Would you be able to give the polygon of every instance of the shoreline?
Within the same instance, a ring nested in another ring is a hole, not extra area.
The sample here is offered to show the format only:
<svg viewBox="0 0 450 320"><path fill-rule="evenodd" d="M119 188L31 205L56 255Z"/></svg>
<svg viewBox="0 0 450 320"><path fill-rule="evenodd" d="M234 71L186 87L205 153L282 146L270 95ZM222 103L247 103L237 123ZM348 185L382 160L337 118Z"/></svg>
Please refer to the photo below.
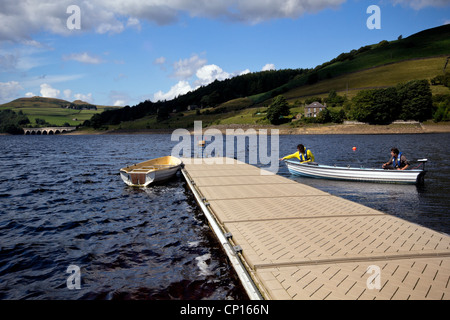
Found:
<svg viewBox="0 0 450 320"><path fill-rule="evenodd" d="M267 130L268 134L273 130L279 130L279 135L306 135L337 134L362 135L368 134L373 135L406 134L420 134L443 133L450 133L450 122L436 124L398 124L380 125L358 124L313 125L302 127L293 128L267 125L265 126L244 124L244 125L234 124L236 125L215 125L203 128L203 133L208 130L212 129L220 131L223 134L227 134L227 130L232 130L231 134L248 134L248 130L252 131ZM136 130L124 129L117 130L117 129L99 132L90 132L76 131L64 135L98 135L143 134L172 134L175 129L137 129ZM189 127L188 131L193 135L194 129Z"/></svg>
<svg viewBox="0 0 450 320"><path fill-rule="evenodd" d="M279 130L279 135L306 135L337 134L360 135L378 135L401 134L421 134L444 133L450 133L450 122L442 123L430 123L398 124L380 125L358 124L341 124L319 125L309 125L301 127L295 127L291 128L283 126L265 125L236 124L228 125L215 125L202 128L204 134L209 129L219 130L223 134L227 134L227 130L233 130L233 134L250 134L247 131L252 129L256 131L265 130L270 134L271 130ZM134 134L172 134L177 128L171 129L115 129L102 131L82 130L77 130L59 135L111 135ZM187 129L190 134L194 134L194 128ZM0 136L8 136L8 133L0 133ZM234 132L241 129L244 132Z"/></svg>

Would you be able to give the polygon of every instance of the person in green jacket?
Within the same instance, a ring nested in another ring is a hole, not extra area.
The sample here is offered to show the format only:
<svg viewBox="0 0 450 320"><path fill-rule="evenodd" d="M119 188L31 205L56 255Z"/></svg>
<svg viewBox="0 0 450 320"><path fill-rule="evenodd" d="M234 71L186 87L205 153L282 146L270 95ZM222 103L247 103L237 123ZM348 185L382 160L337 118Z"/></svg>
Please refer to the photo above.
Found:
<svg viewBox="0 0 450 320"><path fill-rule="evenodd" d="M314 156L310 150L309 149L305 149L304 145L300 144L297 147L297 152L293 154L286 156L280 159L280 161L294 158L298 158L300 161L300 163L309 162L314 162L315 160Z"/></svg>

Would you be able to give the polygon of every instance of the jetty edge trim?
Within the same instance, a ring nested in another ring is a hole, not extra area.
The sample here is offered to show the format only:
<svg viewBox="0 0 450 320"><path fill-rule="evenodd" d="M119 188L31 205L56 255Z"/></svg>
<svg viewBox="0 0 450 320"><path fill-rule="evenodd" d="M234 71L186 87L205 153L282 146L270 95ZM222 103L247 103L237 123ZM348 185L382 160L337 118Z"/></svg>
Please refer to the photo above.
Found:
<svg viewBox="0 0 450 320"><path fill-rule="evenodd" d="M184 168L182 168L181 171L184 177L196 200L206 217L209 223L220 243L223 249L227 255L243 286L247 294L251 300L264 300L256 285L251 277L248 273L241 260L223 232L221 228L212 214L204 203L203 204L202 198L196 190Z"/></svg>

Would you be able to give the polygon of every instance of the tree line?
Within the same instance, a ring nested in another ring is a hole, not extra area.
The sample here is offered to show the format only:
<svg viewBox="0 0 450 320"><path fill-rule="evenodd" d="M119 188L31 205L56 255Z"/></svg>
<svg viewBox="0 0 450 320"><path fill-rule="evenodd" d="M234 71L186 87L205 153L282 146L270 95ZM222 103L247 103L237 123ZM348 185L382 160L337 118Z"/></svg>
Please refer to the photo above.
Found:
<svg viewBox="0 0 450 320"><path fill-rule="evenodd" d="M285 69L283 70L274 70L247 74L220 81L217 80L207 86L203 86L195 90L179 96L169 101L160 101L154 102L147 100L132 107L126 106L118 110L107 110L99 114L95 114L92 118L84 123L85 126L91 126L97 129L109 125L114 125L118 124L122 121L130 121L151 115L156 115L159 120L166 120L172 111L181 112L186 111L189 105L196 105L203 108L208 107L215 107L223 103L234 99L246 97L263 93L279 87L299 76L307 73L310 69Z"/></svg>
<svg viewBox="0 0 450 320"><path fill-rule="evenodd" d="M345 97L339 96L334 90L330 91L328 98L323 99L316 97L309 98L305 101L305 105L315 102L326 103L328 107L319 113L316 118L303 118L302 121L308 123L312 122L321 123L341 123L345 120L353 120L373 124L388 124L396 120L409 120L424 121L432 118L435 122L450 120L450 94L444 95L443 94L433 97L428 80L415 80L404 83L401 83L394 87L379 89L361 90L350 101ZM280 124L286 122L291 121L292 117L288 103L284 97L280 95L274 99L267 111L267 119L273 124Z"/></svg>
<svg viewBox="0 0 450 320"><path fill-rule="evenodd" d="M364 90L360 91L352 100L352 105L349 114L350 117L355 120L372 124L386 124L396 120L409 120L424 121L432 118L433 112L432 92L428 80L415 80L405 83L401 83L394 87L384 89Z"/></svg>
<svg viewBox="0 0 450 320"><path fill-rule="evenodd" d="M22 111L20 111L17 113L9 109L0 110L0 133L19 134L23 134L23 130L22 127L30 123L30 120L24 115Z"/></svg>

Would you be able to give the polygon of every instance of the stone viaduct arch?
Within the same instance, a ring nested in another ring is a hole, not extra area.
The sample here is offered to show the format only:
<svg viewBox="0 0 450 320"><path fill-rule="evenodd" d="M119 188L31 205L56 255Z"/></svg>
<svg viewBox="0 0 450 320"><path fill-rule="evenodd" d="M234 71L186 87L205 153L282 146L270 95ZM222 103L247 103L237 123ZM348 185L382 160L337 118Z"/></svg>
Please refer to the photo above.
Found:
<svg viewBox="0 0 450 320"><path fill-rule="evenodd" d="M64 133L69 132L76 130L76 127L47 127L45 128L23 128L25 136L26 135L52 135Z"/></svg>

